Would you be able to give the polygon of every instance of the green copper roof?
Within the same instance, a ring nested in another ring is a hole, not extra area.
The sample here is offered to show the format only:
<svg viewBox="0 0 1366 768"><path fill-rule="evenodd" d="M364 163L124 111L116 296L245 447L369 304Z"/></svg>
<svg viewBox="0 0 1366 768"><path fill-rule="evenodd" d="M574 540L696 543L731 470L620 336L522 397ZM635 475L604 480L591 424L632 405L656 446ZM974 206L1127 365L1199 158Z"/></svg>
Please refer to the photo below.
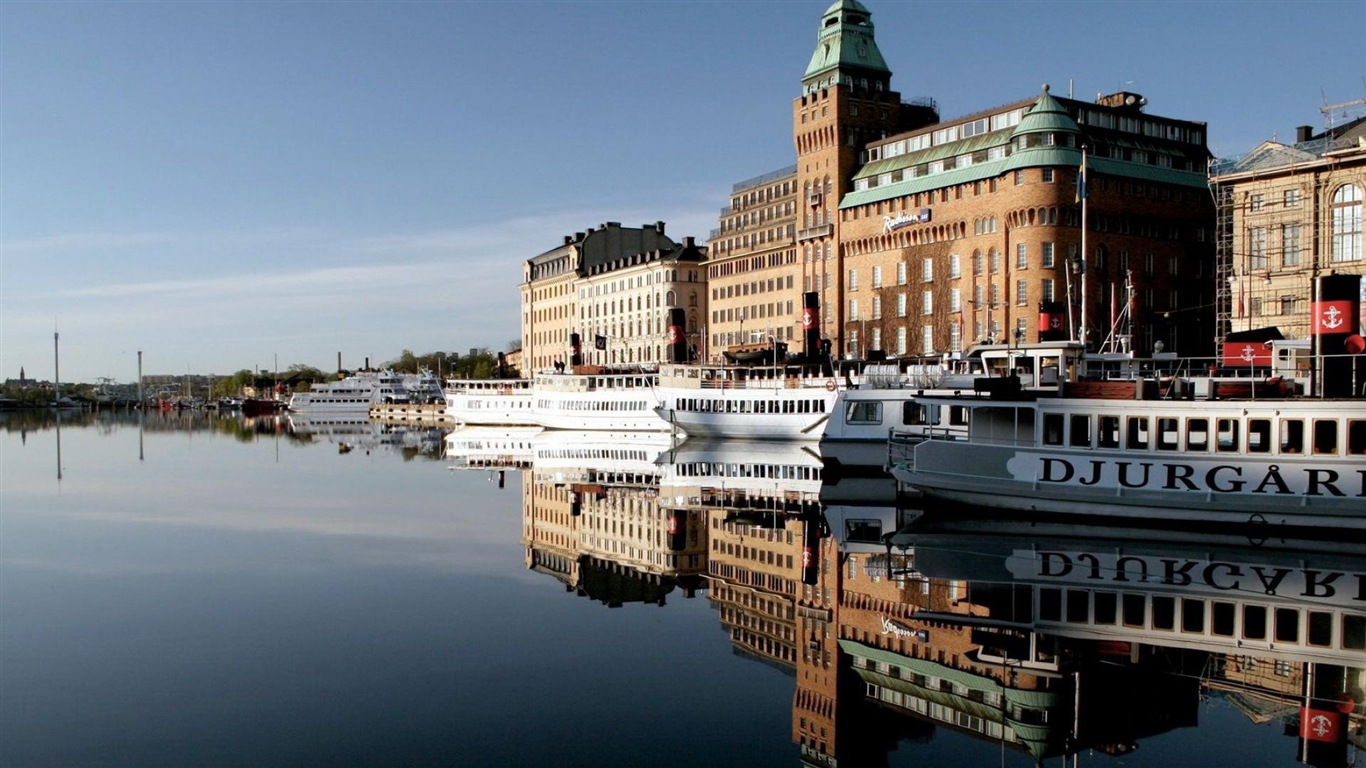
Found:
<svg viewBox="0 0 1366 768"><path fill-rule="evenodd" d="M1049 92L1049 87L1046 83L1042 89L1042 93L1035 103L1024 115L1012 134L1014 136L1036 133L1052 133L1061 132L1080 133L1079 127L1067 111Z"/></svg>
<svg viewBox="0 0 1366 768"><path fill-rule="evenodd" d="M856 0L840 0L830 6L822 17L817 46L803 76L804 80L838 68L873 70L890 74L889 69L875 42L871 14Z"/></svg>

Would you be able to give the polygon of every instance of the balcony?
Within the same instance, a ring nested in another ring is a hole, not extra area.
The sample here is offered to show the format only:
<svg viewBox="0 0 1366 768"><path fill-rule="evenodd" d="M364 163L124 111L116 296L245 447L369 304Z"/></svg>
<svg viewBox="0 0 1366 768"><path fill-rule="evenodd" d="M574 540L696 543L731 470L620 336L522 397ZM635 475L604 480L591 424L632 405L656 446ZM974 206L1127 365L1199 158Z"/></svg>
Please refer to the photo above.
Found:
<svg viewBox="0 0 1366 768"><path fill-rule="evenodd" d="M825 237L833 236L833 224L823 224L800 229L797 232L797 240L798 242Z"/></svg>

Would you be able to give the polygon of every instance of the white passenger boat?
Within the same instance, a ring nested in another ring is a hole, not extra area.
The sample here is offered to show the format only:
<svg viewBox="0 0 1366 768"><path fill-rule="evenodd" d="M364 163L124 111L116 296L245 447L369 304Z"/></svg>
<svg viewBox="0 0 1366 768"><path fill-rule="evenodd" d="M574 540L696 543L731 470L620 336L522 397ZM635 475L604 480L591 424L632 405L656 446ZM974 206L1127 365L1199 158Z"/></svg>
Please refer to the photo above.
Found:
<svg viewBox="0 0 1366 768"><path fill-rule="evenodd" d="M1178 379L1141 378L1128 380L1066 381L1058 393L1010 391L997 380L978 393L923 398L928 405L964 411L967 434L932 431L928 439L908 446L893 439L892 468L896 478L920 490L926 497L1024 513L1057 513L1145 519L1254 522L1366 529L1366 398L1303 398L1288 381L1236 382L1240 391L1218 380L1208 381L1203 399L1194 399L1196 388ZM1061 350L1051 365L1065 371L1075 367Z"/></svg>
<svg viewBox="0 0 1366 768"><path fill-rule="evenodd" d="M390 370L377 371L361 371L336 381L316 383L307 391L293 394L288 402L288 410L296 412L306 413L329 412L354 412L367 413L372 406L403 404L410 402L410 396L402 375Z"/></svg>
<svg viewBox="0 0 1366 768"><path fill-rule="evenodd" d="M570 373L547 372L535 374L532 385L532 417L536 424L548 429L637 431L669 431L670 425L655 413L660 404L657 373L642 370L628 371L591 366L580 366Z"/></svg>
<svg viewBox="0 0 1366 768"><path fill-rule="evenodd" d="M656 412L665 423L693 437L713 437L790 440L819 440L837 398L839 385L834 377L821 373L818 366L736 366L681 364L665 364L660 366L659 383L660 403Z"/></svg>
<svg viewBox="0 0 1366 768"><path fill-rule="evenodd" d="M447 414L461 424L477 425L523 426L536 424L532 409L532 379L449 379L445 382L444 393Z"/></svg>

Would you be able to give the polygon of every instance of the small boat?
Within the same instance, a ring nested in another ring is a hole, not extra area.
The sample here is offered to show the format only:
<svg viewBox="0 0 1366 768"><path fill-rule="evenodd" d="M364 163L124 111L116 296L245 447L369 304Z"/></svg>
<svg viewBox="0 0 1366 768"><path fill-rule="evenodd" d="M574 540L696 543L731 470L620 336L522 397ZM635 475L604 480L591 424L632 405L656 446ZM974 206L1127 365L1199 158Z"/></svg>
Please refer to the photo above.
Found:
<svg viewBox="0 0 1366 768"><path fill-rule="evenodd" d="M532 409L532 379L449 379L445 382L444 393L447 415L459 423L466 425L522 426L536 424Z"/></svg>

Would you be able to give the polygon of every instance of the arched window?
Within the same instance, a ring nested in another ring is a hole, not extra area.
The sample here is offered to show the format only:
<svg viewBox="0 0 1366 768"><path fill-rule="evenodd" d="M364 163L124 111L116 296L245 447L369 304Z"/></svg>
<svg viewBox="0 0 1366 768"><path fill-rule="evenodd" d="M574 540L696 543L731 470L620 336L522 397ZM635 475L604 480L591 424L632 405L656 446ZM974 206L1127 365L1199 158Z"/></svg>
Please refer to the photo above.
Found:
<svg viewBox="0 0 1366 768"><path fill-rule="evenodd" d="M1335 263L1361 260L1363 255L1363 194L1361 188L1353 184L1346 184L1339 188L1332 197L1331 210L1331 250L1330 261Z"/></svg>

